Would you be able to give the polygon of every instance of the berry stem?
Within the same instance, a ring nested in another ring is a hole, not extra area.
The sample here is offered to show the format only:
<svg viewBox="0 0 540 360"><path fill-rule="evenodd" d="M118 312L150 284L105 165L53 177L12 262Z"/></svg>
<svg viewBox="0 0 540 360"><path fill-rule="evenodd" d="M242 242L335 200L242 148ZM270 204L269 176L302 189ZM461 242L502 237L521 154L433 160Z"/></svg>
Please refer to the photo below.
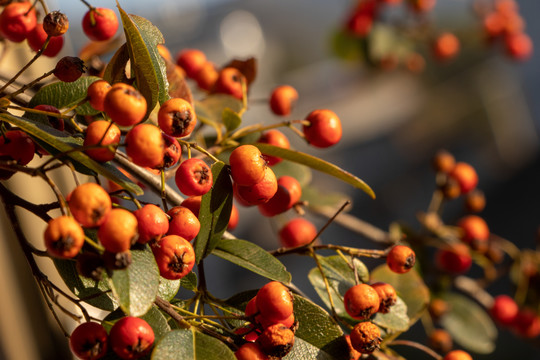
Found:
<svg viewBox="0 0 540 360"><path fill-rule="evenodd" d="M88 100L88 98L85 98L83 99L69 108L68 108L61 113L63 115L64 115L74 110L80 106L81 106L87 102ZM108 132L108 129L107 130Z"/></svg>
<svg viewBox="0 0 540 360"><path fill-rule="evenodd" d="M105 251L104 247L101 245L97 243L90 238L86 236L85 237L85 242L92 246L94 248L101 254Z"/></svg>
<svg viewBox="0 0 540 360"><path fill-rule="evenodd" d="M420 350L424 352L432 357L437 360L441 360L444 358L428 347L422 344L413 341L407 340L394 340L387 345L401 345L406 346L413 347Z"/></svg>
<svg viewBox="0 0 540 360"><path fill-rule="evenodd" d="M190 149L193 148L198 151L204 154L210 158L214 161L214 163L220 162L221 161L217 158L207 150L193 142L189 142L178 139L178 142L182 145L186 146L188 149L188 158L192 158L191 157Z"/></svg>
<svg viewBox="0 0 540 360"><path fill-rule="evenodd" d="M165 188L166 181L165 176L165 172L164 168L161 168L160 170L161 186L161 197L164 210L166 213L168 210L168 206L166 198L166 186Z"/></svg>
<svg viewBox="0 0 540 360"><path fill-rule="evenodd" d="M154 302L158 307L174 319L180 327L180 328L185 329L189 329L191 326L183 317L174 310L171 304L167 301L158 296L157 296L155 301Z"/></svg>
<svg viewBox="0 0 540 360"><path fill-rule="evenodd" d="M13 109L23 111L25 112L39 114L64 119L68 119L72 117L70 116L64 115L52 112L45 111L32 108L29 108L16 105L10 105L6 107L9 109Z"/></svg>
<svg viewBox="0 0 540 360"><path fill-rule="evenodd" d="M5 96L6 99L10 99L32 87L39 82L45 78L53 74L54 70L54 69L50 71L45 73L31 82L25 85L16 91L12 93ZM6 85L10 85L9 81L1 90L0 88L0 92L2 92ZM12 80L17 77L19 76L17 75L16 77L12 78Z"/></svg>

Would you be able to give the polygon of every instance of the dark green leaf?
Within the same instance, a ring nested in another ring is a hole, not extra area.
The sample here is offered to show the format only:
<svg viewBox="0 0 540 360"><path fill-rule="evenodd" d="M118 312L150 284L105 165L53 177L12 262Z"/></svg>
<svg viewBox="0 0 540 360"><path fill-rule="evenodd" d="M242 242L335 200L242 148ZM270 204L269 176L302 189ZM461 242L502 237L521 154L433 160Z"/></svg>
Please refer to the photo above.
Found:
<svg viewBox="0 0 540 360"><path fill-rule="evenodd" d="M195 251L197 263L212 251L221 239L222 235L225 231L229 221L233 198L232 191L232 183L226 167L223 162L217 162L212 165L212 172L214 184L211 190L202 197L199 215L199 220L201 224L201 228L195 240Z"/></svg>
<svg viewBox="0 0 540 360"><path fill-rule="evenodd" d="M407 307L403 300L398 296L396 303L390 307L390 311L387 314L377 313L373 319L373 323L374 323L380 327L385 328L389 332L402 332L408 330L409 326L410 319L407 315Z"/></svg>
<svg viewBox="0 0 540 360"><path fill-rule="evenodd" d="M430 298L429 290L421 277L414 269L404 274L398 274L391 271L386 264L383 264L374 269L371 274L372 281L388 283L393 286L398 294L406 304L407 308L407 315L410 320L410 326L419 318L428 305Z"/></svg>
<svg viewBox="0 0 540 360"><path fill-rule="evenodd" d="M318 257L329 284L330 290L336 313L350 321L355 321L348 316L344 308L343 297L345 293L348 289L356 284L354 272L348 265L343 258L337 255L328 257ZM316 267L309 272L308 276L309 280L319 296L328 308L330 308L330 303L324 281L318 268ZM354 263L359 277L362 282L367 282L369 278L369 274L367 268L359 259L355 258Z"/></svg>
<svg viewBox="0 0 540 360"><path fill-rule="evenodd" d="M126 66L129 60L129 53L126 44L123 44L116 52L108 63L103 76L104 79L111 84L119 82L124 82L127 80L126 71Z"/></svg>
<svg viewBox="0 0 540 360"><path fill-rule="evenodd" d="M229 108L225 108L223 111L222 116L222 121L226 128L229 132L234 130L240 126L242 122L240 115L236 112Z"/></svg>
<svg viewBox="0 0 540 360"><path fill-rule="evenodd" d="M154 332L156 342L160 340L164 336L171 330L166 318L156 306L152 306L144 315L138 317L146 321L150 325ZM117 321L126 316L119 308L115 311L110 313L103 319L102 324L108 332Z"/></svg>
<svg viewBox="0 0 540 360"><path fill-rule="evenodd" d="M160 31L146 19L135 15L129 15L118 5L123 25L132 70L135 76L137 87L146 100L148 105L147 112L147 116L151 113L158 102L162 103L168 99L168 85L165 64L157 49L157 45L165 42Z"/></svg>
<svg viewBox="0 0 540 360"><path fill-rule="evenodd" d="M0 114L0 120L5 121L18 127L33 137L41 140L52 148L64 153L75 162L83 166L90 171L100 174L136 195L142 195L143 191L140 187L132 182L123 174L113 166L107 163L99 163L87 156L84 152L78 151L72 151L82 145L82 139L72 137L49 126L26 119L7 114Z"/></svg>
<svg viewBox="0 0 540 360"><path fill-rule="evenodd" d="M197 276L194 272L190 272L184 277L180 280L181 282L181 287L188 290L195 291L197 288Z"/></svg>
<svg viewBox="0 0 540 360"><path fill-rule="evenodd" d="M181 280L169 280L162 277L160 277L159 282L160 280L160 283L157 295L161 298L167 301L171 300L175 297L179 290L181 285Z"/></svg>
<svg viewBox="0 0 540 360"><path fill-rule="evenodd" d="M455 341L467 350L478 353L485 354L491 353L494 349L497 336L497 329L490 316L487 314L485 309L472 300L465 296L454 293L447 293L442 297L449 305L449 310L441 319L441 324L450 334Z"/></svg>
<svg viewBox="0 0 540 360"><path fill-rule="evenodd" d="M88 298L85 302L100 309L108 311L113 311L118 307L118 303L111 292L106 275L103 280L96 282L96 281L79 275L75 265L75 261L71 260L54 259L54 265L68 288L73 294L79 298ZM98 296L94 295L108 291L108 292Z"/></svg>
<svg viewBox="0 0 540 360"><path fill-rule="evenodd" d="M262 143L255 143L254 145L259 148L262 153L282 158L293 162L302 164L335 177L353 186L362 190L373 198L375 198L375 194L371 188L362 180L346 171L333 164L311 155L293 150Z"/></svg>
<svg viewBox="0 0 540 360"><path fill-rule="evenodd" d="M52 105L59 109L72 107L86 98L88 86L92 83L100 79L99 77L89 76L84 76L73 82L68 83L59 81L46 85L39 89L37 93L32 98L29 103L28 107L31 108L41 104ZM94 115L100 113L87 103L80 106L75 109L76 113L80 115ZM26 113L25 117L31 118L37 115Z"/></svg>
<svg viewBox="0 0 540 360"><path fill-rule="evenodd" d="M127 269L114 271L112 278L111 285L112 290L118 301L122 310L127 314L133 316L140 316L145 314L151 307L156 298L159 287L159 281L160 277L158 268L151 250L146 249L144 250L132 250L132 262Z"/></svg>
<svg viewBox="0 0 540 360"><path fill-rule="evenodd" d="M271 167L278 179L282 176L285 175L293 177L298 181L303 189L311 182L312 178L312 173L311 169L307 166L285 160L284 160Z"/></svg>
<svg viewBox="0 0 540 360"><path fill-rule="evenodd" d="M296 337L294 345L290 353L281 359L286 360L335 360L348 359L349 355L348 350L348 346L343 337L337 338L333 345L333 349L340 349L339 353L334 353L328 352L324 349L318 348L300 338Z"/></svg>
<svg viewBox="0 0 540 360"><path fill-rule="evenodd" d="M277 259L262 248L251 242L238 239L221 239L212 253L217 256L247 269L269 279L287 283L291 282L291 274L287 272L285 266Z"/></svg>
<svg viewBox="0 0 540 360"><path fill-rule="evenodd" d="M201 333L193 329L186 330L175 330L170 332L157 343L152 353L152 360L236 360L234 353L221 341L213 337Z"/></svg>

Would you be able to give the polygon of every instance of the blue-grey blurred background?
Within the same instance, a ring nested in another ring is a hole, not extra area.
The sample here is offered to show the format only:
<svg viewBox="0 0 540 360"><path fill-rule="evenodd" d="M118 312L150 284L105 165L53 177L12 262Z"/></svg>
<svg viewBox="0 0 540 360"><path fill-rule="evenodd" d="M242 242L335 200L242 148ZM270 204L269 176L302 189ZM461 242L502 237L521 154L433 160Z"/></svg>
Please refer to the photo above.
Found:
<svg viewBox="0 0 540 360"><path fill-rule="evenodd" d="M298 120L315 108L329 108L339 115L343 123L344 138L336 147L323 150L311 148L288 132L293 147L331 161L366 181L378 195L376 200L327 176L314 173L313 183L326 191L340 192L353 201L352 214L386 230L393 221L403 221L418 229L417 213L427 208L435 183L430 161L436 150L444 148L452 152L458 160L468 162L476 168L480 177L479 186L486 194L487 206L482 213L492 232L510 240L522 247L534 249L540 210L540 166L539 149L540 102L538 98L540 79L539 57L536 53L526 62L515 62L508 58L500 47L490 47L478 41L481 27L472 10L473 2L468 0L440 1L430 16L437 28L457 32L464 49L457 60L443 64L434 63L428 54L426 72L418 75L403 70L384 71L369 69L357 61L345 61L336 57L332 50L332 36L343 22L353 2L342 0L243 0L161 0L157 1L126 0L118 2L126 11L146 17L162 31L166 45L173 55L183 48L197 48L205 52L209 60L219 65L235 58L257 57L259 74L250 91L250 98L265 99L275 85L290 84L298 90L300 98L290 118ZM40 302L33 304L27 296L28 306L33 307L31 331L39 359L69 358L66 342ZM207 265L209 287L218 297L228 297L239 291L260 287L266 280L213 257ZM253 209L241 208L240 224L234 235L251 240L268 249L278 248L276 231L283 218L271 221L258 215ZM79 25L86 8L82 2L71 0L47 1L51 9L64 11L70 19L69 42L66 51L78 52L87 41ZM540 359L539 350L503 330L495 353L475 359L507 359L511 356L523 359ZM320 302L307 281L307 273L315 265L306 258L286 257L282 259L292 273L294 283L315 301ZM517 1L527 25L526 31L535 44L540 44L539 1ZM360 247L374 247L371 243L354 233L332 224L322 236L323 242L341 242ZM281 120L270 112L264 102L252 104L245 116L246 123L271 123ZM444 219L450 224L462 215L462 203L457 200L445 208ZM20 359L8 351L9 346L0 342L0 358ZM501 281L491 288L494 294L511 291L509 285ZM116 2L111 0L93 0L91 5L115 8ZM427 337L420 328L409 335L420 342ZM309 218L321 227L326 220L308 213ZM407 359L423 359L421 352L407 352ZM20 280L32 284L31 276L22 274ZM399 16L399 9L392 15Z"/></svg>

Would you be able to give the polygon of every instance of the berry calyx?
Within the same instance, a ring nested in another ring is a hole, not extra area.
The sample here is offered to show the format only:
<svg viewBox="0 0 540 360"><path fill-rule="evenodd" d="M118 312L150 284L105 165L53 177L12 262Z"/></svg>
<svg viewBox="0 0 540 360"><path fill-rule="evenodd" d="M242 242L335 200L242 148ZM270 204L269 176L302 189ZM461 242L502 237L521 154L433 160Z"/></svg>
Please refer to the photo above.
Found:
<svg viewBox="0 0 540 360"><path fill-rule="evenodd" d="M158 123L163 132L174 137L179 138L189 136L195 127L197 120L195 112L189 102L181 98L173 98L164 102L160 107L158 114Z"/></svg>

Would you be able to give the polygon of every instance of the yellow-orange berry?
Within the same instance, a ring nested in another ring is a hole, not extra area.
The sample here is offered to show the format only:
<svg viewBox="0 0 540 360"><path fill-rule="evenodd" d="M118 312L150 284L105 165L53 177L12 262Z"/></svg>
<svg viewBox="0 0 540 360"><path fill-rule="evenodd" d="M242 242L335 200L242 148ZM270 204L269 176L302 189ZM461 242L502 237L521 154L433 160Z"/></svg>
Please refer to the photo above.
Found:
<svg viewBox="0 0 540 360"><path fill-rule="evenodd" d="M191 134L197 122L197 118L194 110L189 102L181 98L173 98L164 102L160 107L158 114L158 123L163 132L174 137L185 137Z"/></svg>
<svg viewBox="0 0 540 360"><path fill-rule="evenodd" d="M130 85L124 84L120 85L114 84L105 97L103 107L106 114L116 123L121 126L132 126L142 121L146 115L147 107L147 102L140 92Z"/></svg>
<svg viewBox="0 0 540 360"><path fill-rule="evenodd" d="M98 237L101 243L106 250L113 253L125 252L130 249L131 245L137 241L138 237L138 222L136 216L129 211L121 208L116 208L111 210L98 230Z"/></svg>
<svg viewBox="0 0 540 360"><path fill-rule="evenodd" d="M233 150L229 158L229 162L231 169L231 175L235 183L242 186L250 186L255 184L262 180L266 167L267 167L266 162L258 148L252 145L246 144L248 145L241 145Z"/></svg>
<svg viewBox="0 0 540 360"><path fill-rule="evenodd" d="M85 183L75 188L68 197L68 204L71 212L75 219L84 227L93 227L101 225L104 221L106 216L110 211L112 207L110 196L100 185L93 183Z"/></svg>
<svg viewBox="0 0 540 360"><path fill-rule="evenodd" d="M397 295L396 291L393 286L387 283L378 282L371 285L372 288L376 291L378 295L380 300L378 312L383 313L388 313L391 307L396 303L397 299Z"/></svg>
<svg viewBox="0 0 540 360"><path fill-rule="evenodd" d="M473 360L473 358L467 352L460 350L455 350L451 351L444 356L443 360Z"/></svg>
<svg viewBox="0 0 540 360"><path fill-rule="evenodd" d="M83 145L86 147L97 146L102 146L100 147L85 149L86 154L93 159L99 162L104 162L112 160L115 155L117 147L120 141L121 135L120 129L113 123L105 120L96 120L89 124L85 133L85 137Z"/></svg>
<svg viewBox="0 0 540 360"><path fill-rule="evenodd" d="M104 111L104 104L105 98L107 94L112 87L107 81L103 80L97 80L90 85L87 90L87 95L88 101L93 108L99 111Z"/></svg>
<svg viewBox="0 0 540 360"><path fill-rule="evenodd" d="M380 331L378 327L374 324L368 321L364 321L366 322L361 322L355 325L350 335L350 339L352 347L357 351L363 354L369 354L376 350L379 346L382 340L380 336Z"/></svg>
<svg viewBox="0 0 540 360"><path fill-rule="evenodd" d="M293 312L293 298L288 288L279 282L275 281L272 281L263 286L258 292L256 298L256 306L262 316L275 323L279 322L288 318Z"/></svg>
<svg viewBox="0 0 540 360"><path fill-rule="evenodd" d="M387 256L387 264L392 271L400 274L408 272L414 266L416 259L415 253L410 247L402 245L395 245L390 251Z"/></svg>
<svg viewBox="0 0 540 360"><path fill-rule="evenodd" d="M291 351L295 340L294 332L286 326L282 324L274 324L266 328L259 336L256 341L264 353L272 357L283 358Z"/></svg>
<svg viewBox="0 0 540 360"><path fill-rule="evenodd" d="M84 231L74 218L69 216L60 216L49 221L44 234L45 245L50 255L59 258L72 258L78 254L84 243Z"/></svg>
<svg viewBox="0 0 540 360"><path fill-rule="evenodd" d="M365 284L358 284L348 289L344 296L344 301L345 309L350 316L359 320L367 320L378 311L380 304L380 299L376 290L369 285Z"/></svg>
<svg viewBox="0 0 540 360"><path fill-rule="evenodd" d="M125 138L126 146L126 152L130 159L136 164L140 166L154 168L161 164L163 161L165 151L164 144L164 140L160 129L156 125L144 123L134 126L128 133Z"/></svg>

